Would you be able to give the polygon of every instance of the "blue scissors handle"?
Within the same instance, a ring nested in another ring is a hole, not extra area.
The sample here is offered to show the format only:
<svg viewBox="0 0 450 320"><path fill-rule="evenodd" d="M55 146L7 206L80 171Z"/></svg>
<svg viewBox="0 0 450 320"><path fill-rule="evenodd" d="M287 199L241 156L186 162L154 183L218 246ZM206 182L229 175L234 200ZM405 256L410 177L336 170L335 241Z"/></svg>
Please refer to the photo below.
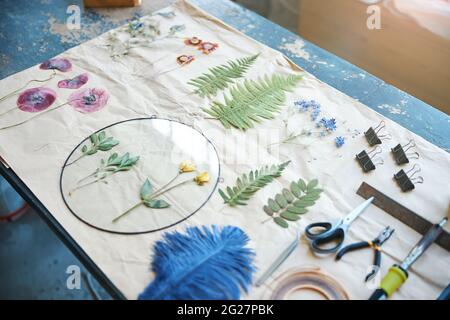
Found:
<svg viewBox="0 0 450 320"><path fill-rule="evenodd" d="M339 250L342 245L343 245L345 238L346 231L341 227L336 227L338 228L333 228L326 232L321 235L323 236L317 237L311 241L310 245L313 251L320 254L326 254L333 253ZM335 246L330 246L333 242Z"/></svg>
<svg viewBox="0 0 450 320"><path fill-rule="evenodd" d="M331 232L334 226L332 223L328 222L316 222L318 223L313 223L308 225L305 229L305 236L310 240L314 240L320 237L322 237Z"/></svg>

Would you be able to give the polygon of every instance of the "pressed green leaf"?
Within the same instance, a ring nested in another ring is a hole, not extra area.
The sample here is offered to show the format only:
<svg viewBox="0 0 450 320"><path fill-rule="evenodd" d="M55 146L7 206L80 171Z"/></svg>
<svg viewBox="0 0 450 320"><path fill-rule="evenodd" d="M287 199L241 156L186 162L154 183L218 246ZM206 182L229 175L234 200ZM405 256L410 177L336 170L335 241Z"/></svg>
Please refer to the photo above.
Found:
<svg viewBox="0 0 450 320"><path fill-rule="evenodd" d="M277 211L281 210L281 207L274 201L276 200L270 199L268 201L268 205L271 210L275 212L279 212Z"/></svg>
<svg viewBox="0 0 450 320"><path fill-rule="evenodd" d="M140 196L142 200L147 200L151 195L153 190L152 185L149 180L148 177L142 186L140 192Z"/></svg>
<svg viewBox="0 0 450 320"><path fill-rule="evenodd" d="M282 208L286 208L288 204L287 200L286 200L282 194L278 194L275 196L275 200L278 205Z"/></svg>
<svg viewBox="0 0 450 320"><path fill-rule="evenodd" d="M284 228L288 228L289 225L288 224L284 219L279 217L276 217L273 219L275 223Z"/></svg>
<svg viewBox="0 0 450 320"><path fill-rule="evenodd" d="M298 198L299 197L300 197L302 192L301 190L295 181L294 181L292 182L291 183L290 188L291 192L294 196Z"/></svg>
<svg viewBox="0 0 450 320"><path fill-rule="evenodd" d="M228 186L226 189L228 194L228 197L221 189L219 192L225 202L231 206L241 205L245 205L247 200L249 200L253 194L281 175L283 171L290 162L290 161L277 165L265 166L258 170L252 170L248 175L244 174L236 180L236 185L232 188Z"/></svg>
<svg viewBox="0 0 450 320"><path fill-rule="evenodd" d="M305 208L293 206L289 206L287 209L287 211L288 211L295 214L303 214L307 213L308 210Z"/></svg>
<svg viewBox="0 0 450 320"><path fill-rule="evenodd" d="M263 208L263 209L269 216L273 216L274 212L268 205L265 205Z"/></svg>
<svg viewBox="0 0 450 320"><path fill-rule="evenodd" d="M307 186L304 180L303 179L299 179L298 184L298 185L301 190L301 191L306 192L307 188Z"/></svg>
<svg viewBox="0 0 450 320"><path fill-rule="evenodd" d="M92 155L96 153L97 151L97 149L91 149L87 151L86 154L87 155Z"/></svg>
<svg viewBox="0 0 450 320"><path fill-rule="evenodd" d="M96 145L98 141L98 138L96 134L95 133L90 136L90 140L92 143L92 144Z"/></svg>
<svg viewBox="0 0 450 320"><path fill-rule="evenodd" d="M303 208L311 206L315 204L315 202L313 201L303 199L299 199L301 200L298 200L294 202L294 206L298 207Z"/></svg>
<svg viewBox="0 0 450 320"><path fill-rule="evenodd" d="M154 199L156 200L143 201L144 205L150 208L159 209L167 208L171 205L164 200L158 199Z"/></svg>
<svg viewBox="0 0 450 320"><path fill-rule="evenodd" d="M284 197L287 201L288 203L292 203L294 201L294 197L289 190L285 188L285 189L282 190L282 193Z"/></svg>
<svg viewBox="0 0 450 320"><path fill-rule="evenodd" d="M89 148L85 145L83 145L82 150L81 148L82 153L86 153L86 152L88 149Z"/></svg>
<svg viewBox="0 0 450 320"><path fill-rule="evenodd" d="M98 138L98 139L100 142L105 139L106 135L105 131L103 131L99 133Z"/></svg>
<svg viewBox="0 0 450 320"><path fill-rule="evenodd" d="M307 186L307 190L310 191L314 189L318 184L318 180L316 179L314 179L310 181Z"/></svg>
<svg viewBox="0 0 450 320"><path fill-rule="evenodd" d="M287 211L285 211L281 213L280 216L281 217L287 220L292 221L296 221L300 219L300 216L296 214L291 213Z"/></svg>
<svg viewBox="0 0 450 320"><path fill-rule="evenodd" d="M209 69L209 72L189 81L188 83L196 88L195 92L202 97L208 96L208 97L216 95L218 91L226 89L229 85L233 83L235 79L241 78L255 61L259 55L259 54L253 56L237 59L234 61L228 61L226 64L215 67Z"/></svg>
<svg viewBox="0 0 450 320"><path fill-rule="evenodd" d="M246 130L252 127L255 122L259 122L264 119L272 119L280 109L280 106L285 102L286 91L292 91L302 77L298 75L293 75L283 76L275 74L270 78L267 76L253 80L245 80L243 84L238 84L231 88L229 94L224 96L224 103L213 101L209 108L203 108L204 111L221 122L225 128L229 128L234 127L242 130Z"/></svg>

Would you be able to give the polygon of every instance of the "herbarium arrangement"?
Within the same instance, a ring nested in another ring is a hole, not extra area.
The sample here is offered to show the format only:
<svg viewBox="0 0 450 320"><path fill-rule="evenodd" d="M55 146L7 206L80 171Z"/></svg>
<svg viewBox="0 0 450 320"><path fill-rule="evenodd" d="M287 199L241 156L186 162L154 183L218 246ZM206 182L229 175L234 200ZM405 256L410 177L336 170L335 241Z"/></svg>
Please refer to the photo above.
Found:
<svg viewBox="0 0 450 320"><path fill-rule="evenodd" d="M224 103L213 101L210 107L201 109L221 122L225 128L229 128L234 127L245 131L246 130L253 127L254 123L258 122L262 119L273 119L275 113L279 112L281 106L285 101L286 96L285 93L293 90L295 86L303 77L299 75L292 75L284 76L275 74L270 77L266 75L265 77L254 80L245 80L242 84L238 84L231 88L229 95L224 95Z"/></svg>
<svg viewBox="0 0 450 320"><path fill-rule="evenodd" d="M320 194L324 191L318 187L318 180L314 179L306 183L302 178L297 181L292 181L289 188L284 188L281 193L276 194L274 198L269 198L263 209L271 218L276 224L284 228L288 228L288 221L296 221L300 219L302 214L309 212L307 208L313 206L320 197Z"/></svg>
<svg viewBox="0 0 450 320"><path fill-rule="evenodd" d="M249 200L254 193L274 180L275 178L280 177L283 171L291 161L286 162L278 165L267 166L263 167L259 170L250 171L249 175L243 174L241 178L237 178L235 187L226 187L226 192L220 189L218 191L225 203L229 204L230 206L243 205L247 205L246 201Z"/></svg>
<svg viewBox="0 0 450 320"><path fill-rule="evenodd" d="M242 290L246 292L251 283L255 269L254 264L254 251L246 246L250 239L240 228L232 226L219 227L214 225L210 226L190 227L183 233L177 231L164 234L162 240L157 241L154 246L151 268L155 274L155 278L139 296L141 300L155 299L160 300L220 300L239 299Z"/></svg>
<svg viewBox="0 0 450 320"><path fill-rule="evenodd" d="M169 27L168 31L163 36L160 26L160 21L153 18L156 16L160 16L166 19L171 19L175 17L175 13L171 10L170 12L156 13L146 18L135 17L125 26L114 31L109 34L107 46L111 57L115 60L128 55L132 49L136 48L147 47L158 41L169 38L176 37L179 33L185 29L185 25L177 25L175 24Z"/></svg>
<svg viewBox="0 0 450 320"><path fill-rule="evenodd" d="M124 217L137 208L143 205L149 208L156 209L161 209L168 208L170 205L166 200L156 198L182 185L194 182L198 185L201 186L210 181L210 177L208 172L200 172L193 178L191 177L176 184L172 185L180 175L191 172L196 172L196 168L195 164L189 161L183 161L180 165L177 174L170 181L160 188L153 191L153 187L149 179L146 179L140 190L140 201L124 212L112 220L112 222L116 222Z"/></svg>

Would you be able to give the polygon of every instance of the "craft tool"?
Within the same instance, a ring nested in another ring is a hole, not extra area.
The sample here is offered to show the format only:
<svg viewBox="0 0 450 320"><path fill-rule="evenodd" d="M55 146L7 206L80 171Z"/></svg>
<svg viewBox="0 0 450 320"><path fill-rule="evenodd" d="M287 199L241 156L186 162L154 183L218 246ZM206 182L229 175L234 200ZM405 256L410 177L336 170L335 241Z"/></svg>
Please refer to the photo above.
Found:
<svg viewBox="0 0 450 320"><path fill-rule="evenodd" d="M366 241L354 243L344 247L337 253L336 260L340 260L346 253L364 248L372 248L375 253L374 261L373 265L375 266L371 272L366 276L365 281L366 282L372 279L376 275L379 270L381 263L381 246L391 237L395 230L389 227L384 228L380 233L374 240L370 241Z"/></svg>
<svg viewBox="0 0 450 320"><path fill-rule="evenodd" d="M422 255L431 245L443 231L443 227L447 222L448 218L443 218L441 222L432 226L429 230L409 253L400 265L393 265L389 270L386 276L382 279L380 288L375 291L369 299L370 300L383 300L390 296L401 287L408 277L408 270Z"/></svg>
<svg viewBox="0 0 450 320"><path fill-rule="evenodd" d="M450 300L450 283L442 292L437 299L438 300Z"/></svg>
<svg viewBox="0 0 450 320"><path fill-rule="evenodd" d="M295 268L287 271L279 278L275 280L276 286L271 296L271 300L282 300L287 299L290 294L302 290L315 291L328 300L348 300L349 296L343 287L331 276L321 271L321 269L317 267L313 267L311 268Z"/></svg>
<svg viewBox="0 0 450 320"><path fill-rule="evenodd" d="M391 151L397 164L400 165L404 164L409 163L409 159L419 159L420 156L418 152L408 152L410 149L415 147L416 145L414 141L415 140L410 140L407 144L403 145L399 144L395 147L391 149Z"/></svg>
<svg viewBox="0 0 450 320"><path fill-rule="evenodd" d="M382 149L378 146L367 153L365 150L356 155L356 159L361 167L365 173L376 169L376 165L380 165L384 163L383 159L379 158L378 157L376 162L373 161L374 157L382 152Z"/></svg>
<svg viewBox="0 0 450 320"><path fill-rule="evenodd" d="M256 282L255 285L258 287L262 285L278 268L291 254L297 247L299 242L300 236L300 232L297 232L295 240L281 253L269 267Z"/></svg>
<svg viewBox="0 0 450 320"><path fill-rule="evenodd" d="M378 144L382 144L382 140L390 140L392 135L388 134L380 134L385 127L385 122L382 120L375 128L371 127L367 130L364 134L370 146L373 146Z"/></svg>
<svg viewBox="0 0 450 320"><path fill-rule="evenodd" d="M310 240L310 246L313 252L322 254L333 253L337 251L342 245L345 239L345 236L351 223L371 204L374 198L372 197L361 204L353 210L346 216L335 223L325 222L312 223L306 227L305 232L306 237ZM324 245L332 244L333 243L337 243L332 247L325 247ZM316 232L312 231L315 229L320 229Z"/></svg>
<svg viewBox="0 0 450 320"><path fill-rule="evenodd" d="M373 204L411 228L422 235L425 235L427 231L432 227L432 224L428 221L384 194L368 184L363 182L357 191L357 194L366 199L373 197L375 198ZM450 251L450 234L444 230L436 240L437 244L448 251Z"/></svg>
<svg viewBox="0 0 450 320"><path fill-rule="evenodd" d="M415 164L411 169L405 172L402 168L398 173L394 174L394 179L397 183L403 192L411 191L411 190L415 189L415 184L420 184L424 182L423 176L419 176L415 177L415 175L419 173L421 170L419 165Z"/></svg>

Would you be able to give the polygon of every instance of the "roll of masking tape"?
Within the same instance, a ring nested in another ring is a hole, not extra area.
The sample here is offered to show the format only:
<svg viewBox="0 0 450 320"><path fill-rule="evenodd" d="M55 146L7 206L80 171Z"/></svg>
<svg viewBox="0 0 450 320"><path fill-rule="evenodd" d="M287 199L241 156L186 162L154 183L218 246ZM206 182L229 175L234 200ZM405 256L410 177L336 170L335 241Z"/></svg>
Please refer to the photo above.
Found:
<svg viewBox="0 0 450 320"><path fill-rule="evenodd" d="M314 291L327 300L347 300L349 299L348 295L342 286L332 277L326 273L322 272L320 268L313 267L311 268L298 268L290 269L274 281L276 286L271 296L271 300L285 300L295 292L303 290Z"/></svg>

